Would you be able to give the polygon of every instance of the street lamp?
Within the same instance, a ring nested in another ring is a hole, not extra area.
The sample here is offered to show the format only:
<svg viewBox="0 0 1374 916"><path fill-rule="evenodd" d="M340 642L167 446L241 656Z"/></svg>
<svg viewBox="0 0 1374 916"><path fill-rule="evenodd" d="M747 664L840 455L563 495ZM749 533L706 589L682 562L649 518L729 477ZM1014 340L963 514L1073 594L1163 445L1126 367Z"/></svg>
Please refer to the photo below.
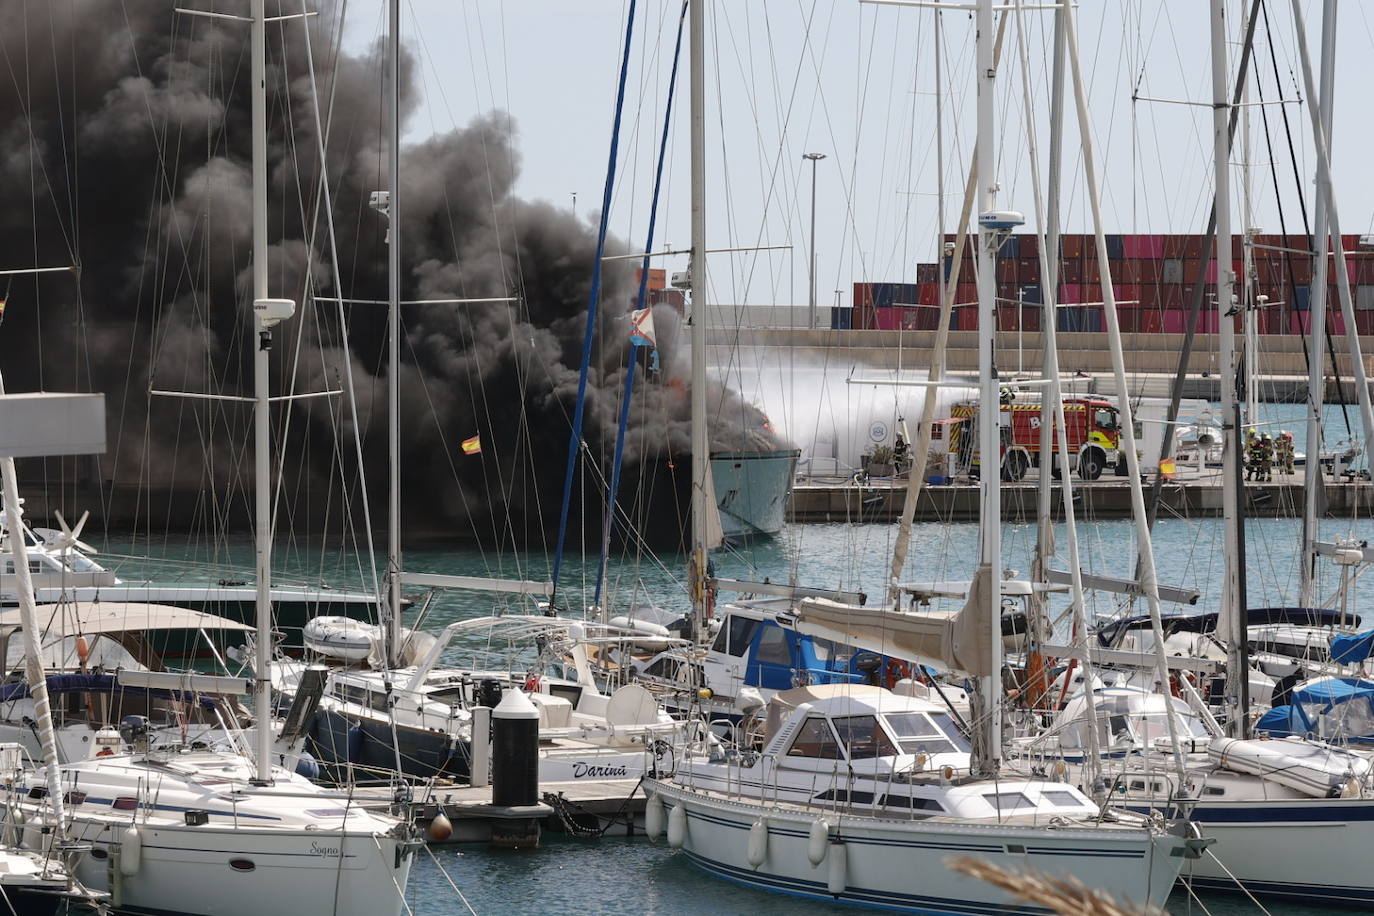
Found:
<svg viewBox="0 0 1374 916"><path fill-rule="evenodd" d="M810 250L809 288L809 327L814 330L817 326L816 279L815 280L816 264L815 231L816 221L816 163L820 160L826 158L826 154L813 152L803 154L803 159L811 161L812 167L811 209Z"/></svg>

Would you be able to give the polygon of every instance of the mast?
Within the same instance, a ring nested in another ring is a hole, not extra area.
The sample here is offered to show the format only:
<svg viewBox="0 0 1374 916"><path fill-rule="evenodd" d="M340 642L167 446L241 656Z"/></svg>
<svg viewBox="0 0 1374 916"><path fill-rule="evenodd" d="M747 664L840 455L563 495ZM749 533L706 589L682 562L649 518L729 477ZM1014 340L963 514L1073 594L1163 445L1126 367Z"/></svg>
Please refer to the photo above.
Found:
<svg viewBox="0 0 1374 916"><path fill-rule="evenodd" d="M1220 616L1227 625L1219 628L1229 641L1226 696L1233 707L1226 726L1233 737L1245 738L1248 703L1247 614L1244 597L1241 543L1243 521L1240 502L1241 474L1240 450L1244 432L1239 422L1238 383L1234 321L1228 315L1235 298L1235 275L1232 269L1232 231L1229 177L1231 142L1229 127L1228 58L1224 0L1212 0L1210 7L1211 70L1213 102L1214 167L1216 225L1217 293L1219 320L1219 358L1224 449L1222 477L1225 567L1222 584Z"/></svg>
<svg viewBox="0 0 1374 916"><path fill-rule="evenodd" d="M1259 351L1257 302L1255 298L1253 236L1254 222L1253 209L1251 120L1250 115L1250 81L1241 81L1241 126L1241 168L1242 264L1240 305L1244 335L1245 396L1245 423L1259 423L1258 360ZM1246 8L1242 1L1241 8L1240 37L1242 43L1248 31Z"/></svg>
<svg viewBox="0 0 1374 916"><path fill-rule="evenodd" d="M717 511L713 500L707 500L711 489L709 442L706 425L706 302L707 276L705 252L705 85L703 0L689 2L690 95L691 252L688 271L691 308L691 434L692 478L691 501L692 537L689 564L689 587L698 642L704 638L708 608L706 583L710 530L707 514Z"/></svg>
<svg viewBox="0 0 1374 916"><path fill-rule="evenodd" d="M401 614L400 471L399 421L400 327L400 198L399 175L400 137L399 34L400 0L389 0L387 71L389 165L387 214L388 224L388 444L389 450L387 602L387 666L392 669L400 665Z"/></svg>
<svg viewBox="0 0 1374 916"><path fill-rule="evenodd" d="M271 690L269 668L271 649L271 532L269 475L270 445L269 356L272 334L265 310L259 306L268 300L267 229L267 156L265 66L265 0L252 0L250 34L251 58L252 184L252 268L255 334L254 359L254 451L256 594L255 677L255 781L264 784L271 782Z"/></svg>
<svg viewBox="0 0 1374 916"><path fill-rule="evenodd" d="M13 456L0 456L0 473L3 477L3 509L18 582L17 597L20 611L21 633L24 650L25 676L34 705L34 717L42 752L49 801L52 806L57 831L62 831L65 825L64 796L57 752L54 728L41 651L37 610L27 556L27 545ZM4 384L0 378L0 396L4 396Z"/></svg>
<svg viewBox="0 0 1374 916"><path fill-rule="evenodd" d="M982 759L976 761L977 770L986 775L995 775L1000 765L1002 680L1002 651L1000 621L1002 571L1000 493L1000 395L993 349L995 321L995 261L1000 234L990 218L997 204L996 160L993 145L996 63L993 50L993 21L992 0L978 0L975 13L977 70L978 74L976 162L980 232L980 248L977 267L979 346L980 407L978 413L979 428L981 548L980 571L989 573L988 624L993 630L990 642L989 672L981 684L983 707Z"/></svg>
<svg viewBox="0 0 1374 916"><path fill-rule="evenodd" d="M1299 606L1310 607L1315 603L1316 555L1314 546L1318 537L1316 508L1324 485L1320 460L1323 438L1322 410L1324 405L1327 310L1328 306L1328 236L1326 196L1323 186L1324 175L1319 168L1317 178L1317 193L1314 205L1312 282L1309 287L1309 331L1310 345L1306 439L1306 458L1304 468L1304 507L1301 540ZM1323 7L1321 64L1319 97L1315 100L1321 129L1328 138L1331 134L1334 90L1336 7L1334 0L1326 0Z"/></svg>

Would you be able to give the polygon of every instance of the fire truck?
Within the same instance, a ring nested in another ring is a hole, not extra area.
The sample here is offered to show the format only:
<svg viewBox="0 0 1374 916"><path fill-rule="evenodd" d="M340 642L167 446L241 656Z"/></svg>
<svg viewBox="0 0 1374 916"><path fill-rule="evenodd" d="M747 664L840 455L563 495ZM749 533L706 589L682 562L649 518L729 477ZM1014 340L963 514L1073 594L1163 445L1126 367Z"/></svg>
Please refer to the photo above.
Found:
<svg viewBox="0 0 1374 916"><path fill-rule="evenodd" d="M1079 479L1096 481L1109 466L1119 475L1125 474L1125 460L1119 448L1120 426L1118 409L1108 401L1096 398L1066 398L1063 405L1069 452ZM1041 404L1037 401L1012 400L1001 404L1000 419L1002 446L1001 472L1003 479L1013 481L1021 480L1031 466L1041 466L1040 444ZM951 413L953 418L963 420L950 450L957 453L963 468L972 468L978 464L976 421L979 409L979 402L971 401L953 406ZM1057 478L1059 470L1057 460L1049 464ZM1057 435L1054 444L1056 460L1060 450Z"/></svg>

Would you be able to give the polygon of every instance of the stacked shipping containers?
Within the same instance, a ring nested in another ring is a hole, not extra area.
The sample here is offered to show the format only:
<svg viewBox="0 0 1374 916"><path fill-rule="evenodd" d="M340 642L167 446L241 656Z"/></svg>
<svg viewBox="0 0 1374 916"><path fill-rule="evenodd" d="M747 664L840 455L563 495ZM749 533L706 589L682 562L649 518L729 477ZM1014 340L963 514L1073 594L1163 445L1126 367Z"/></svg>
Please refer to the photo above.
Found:
<svg viewBox="0 0 1374 916"><path fill-rule="evenodd" d="M1107 235L1105 245L1122 332L1183 333L1195 287L1202 283L1204 298L1197 331L1215 334L1222 316L1211 288L1217 276L1217 258L1203 258L1209 247L1203 235ZM851 321L854 328L932 330L938 322L939 276L944 273L955 286L952 327L962 330L977 330L976 268L970 243L958 264L918 264L916 284L856 283ZM1261 334L1308 333L1312 258L1298 253L1310 247L1307 236L1259 235L1254 238L1252 278L1257 296L1267 296L1267 304L1258 311L1258 327ZM1093 235L1065 235L1060 243L1057 328L1064 331L1105 331L1098 252ZM1036 235L1012 235L1001 248L996 269L999 330L1039 330L1042 320L1042 281ZM1357 235L1342 236L1358 328L1361 334L1374 334L1374 256L1359 250ZM1344 333L1335 278L1335 263L1331 258L1328 271L1329 330ZM1243 240L1236 237L1230 255L1239 282L1243 275Z"/></svg>

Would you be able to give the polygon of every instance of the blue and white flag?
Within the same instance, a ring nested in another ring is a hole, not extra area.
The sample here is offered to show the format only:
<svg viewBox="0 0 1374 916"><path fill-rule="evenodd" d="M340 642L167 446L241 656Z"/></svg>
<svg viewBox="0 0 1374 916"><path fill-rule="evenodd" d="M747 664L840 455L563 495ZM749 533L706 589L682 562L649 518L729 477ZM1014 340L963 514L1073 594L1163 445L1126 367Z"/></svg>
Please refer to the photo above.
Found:
<svg viewBox="0 0 1374 916"><path fill-rule="evenodd" d="M632 343L641 346L656 347L652 308L633 310L630 315L630 336Z"/></svg>

